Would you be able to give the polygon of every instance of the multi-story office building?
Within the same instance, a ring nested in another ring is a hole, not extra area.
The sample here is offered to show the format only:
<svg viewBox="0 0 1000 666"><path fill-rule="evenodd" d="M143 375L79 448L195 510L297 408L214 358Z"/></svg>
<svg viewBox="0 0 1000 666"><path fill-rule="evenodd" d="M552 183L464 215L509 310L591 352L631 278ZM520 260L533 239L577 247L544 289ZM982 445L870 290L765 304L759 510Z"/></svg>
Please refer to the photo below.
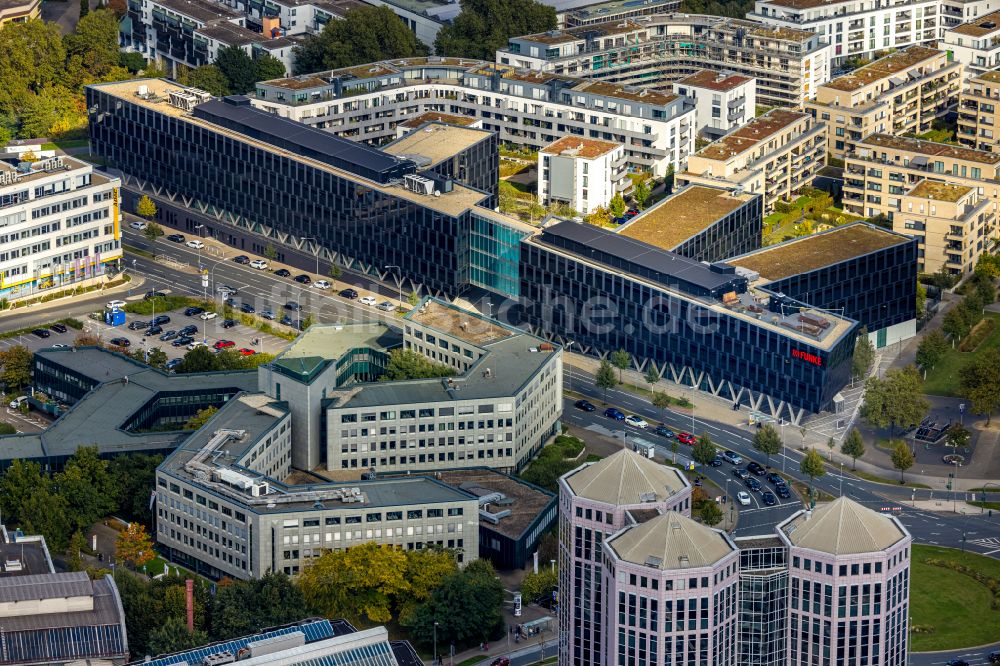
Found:
<svg viewBox="0 0 1000 666"><path fill-rule="evenodd" d="M1000 66L1000 11L995 11L968 22L947 29L944 33L941 48L946 49L955 60L963 64L966 79L983 74Z"/></svg>
<svg viewBox="0 0 1000 666"><path fill-rule="evenodd" d="M912 45L819 86L815 100L806 101L805 109L826 126L827 153L840 160L858 141L874 133L905 134L921 134L931 129L935 119L944 117L961 89L962 63L953 61L945 51Z"/></svg>
<svg viewBox="0 0 1000 666"><path fill-rule="evenodd" d="M539 203L546 205L558 203L564 204L582 214L592 213L598 208L607 206L615 194L625 192L631 188L631 180L627 176L625 150L623 145L611 142L567 136L543 148L538 154L538 177L537 194Z"/></svg>
<svg viewBox="0 0 1000 666"><path fill-rule="evenodd" d="M746 16L778 29L790 28L810 31L818 35L832 46L831 60L835 65L851 58L874 59L881 52L917 44L928 44L941 38L944 28L941 15L942 0L914 0L898 3L884 3L878 0L756 0L754 10Z"/></svg>
<svg viewBox="0 0 1000 666"><path fill-rule="evenodd" d="M498 133L500 141L540 149L568 134L624 144L630 169L663 176L671 165L679 170L694 148L693 107L689 101L673 94L476 61L433 57L381 62L257 84L253 106L357 141L378 142L396 135L395 124L430 111L480 118L482 128Z"/></svg>
<svg viewBox="0 0 1000 666"><path fill-rule="evenodd" d="M604 659L606 641L618 642L617 631L610 635L610 619L616 615L618 606L617 595L608 595L603 546L605 539L630 525L640 524L661 513L675 512L690 517L691 487L685 476L675 469L660 464L628 449L624 449L596 463L589 463L559 478L559 586L563 596L559 608L559 663L577 666L597 666L610 663Z"/></svg>
<svg viewBox="0 0 1000 666"><path fill-rule="evenodd" d="M1000 152L1000 117L998 117L998 106L1000 106L1000 72L992 71L972 77L961 92L958 110L956 138L959 144L969 148L989 152Z"/></svg>
<svg viewBox="0 0 1000 666"><path fill-rule="evenodd" d="M509 256L529 227L480 204L490 202L490 193L459 185L449 178L419 175L417 163L254 108L246 98L236 97L219 100L164 80L140 80L87 87L92 149L120 171L132 198L145 191L158 198L160 219L186 219L190 225L199 210L209 233L230 246L262 253L269 243L278 248L280 260L285 248L302 252L311 267L316 259L339 264L395 282L408 291L457 295L476 285L504 295L517 295L516 257ZM170 205L178 196L184 205Z"/></svg>
<svg viewBox="0 0 1000 666"><path fill-rule="evenodd" d="M899 211L893 215L893 229L911 235L918 241L918 271L926 273L944 272L964 277L971 274L981 255L991 250L997 224L995 207L989 199L979 195L978 190L967 185L957 185L936 181L922 180L901 198Z"/></svg>
<svg viewBox="0 0 1000 666"><path fill-rule="evenodd" d="M756 82L753 78L725 72L718 72L706 69L685 77L674 83L672 88L676 94L693 98L695 102L696 114L696 128L701 135L711 139L716 139L732 130L745 124L754 118L756 109Z"/></svg>
<svg viewBox="0 0 1000 666"><path fill-rule="evenodd" d="M775 203L780 200L790 200L799 189L810 186L815 175L825 165L826 155L825 125L806 113L781 109L774 109L724 136L689 157L687 170L677 174L676 179L681 185L690 183L738 188L745 192L762 194L765 214L772 211Z"/></svg>
<svg viewBox="0 0 1000 666"><path fill-rule="evenodd" d="M119 180L96 172L91 165L68 157L53 157L33 162L0 162L0 297L9 300L32 296L51 289L102 278L112 269L117 268L122 256L119 208Z"/></svg>
<svg viewBox="0 0 1000 666"><path fill-rule="evenodd" d="M773 666L787 663L788 577L787 549L777 535L761 535L734 539L740 552L739 569L739 584L738 663L744 666Z"/></svg>
<svg viewBox="0 0 1000 666"><path fill-rule="evenodd" d="M789 569L788 664L811 663L825 659L840 662L859 658L885 666L903 666L908 663L910 546L913 539L897 518L875 512L845 497L841 497L812 511L802 510L777 526L777 534L787 548Z"/></svg>
<svg viewBox="0 0 1000 666"><path fill-rule="evenodd" d="M604 23L583 25L563 30L511 38L506 48L497 52L497 62L562 75L577 76L642 87L667 88L669 84L704 69L734 74L755 79L757 103L764 105L798 107L815 94L816 87L830 78L830 44L812 32L791 27L775 28L758 22L703 15L673 14L656 14L637 21L605 19ZM749 113L753 117L754 109L750 104Z"/></svg>

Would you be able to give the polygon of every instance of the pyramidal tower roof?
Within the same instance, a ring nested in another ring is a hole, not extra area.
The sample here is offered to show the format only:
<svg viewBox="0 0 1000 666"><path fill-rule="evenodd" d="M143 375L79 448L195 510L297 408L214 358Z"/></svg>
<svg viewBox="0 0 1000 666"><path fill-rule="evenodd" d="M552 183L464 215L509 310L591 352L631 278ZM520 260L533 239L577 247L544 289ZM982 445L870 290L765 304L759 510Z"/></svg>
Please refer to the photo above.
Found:
<svg viewBox="0 0 1000 666"><path fill-rule="evenodd" d="M604 459L582 467L569 473L563 478L577 496L613 505L631 505L664 500L687 487L688 483L677 470L658 463L629 449L623 449Z"/></svg>
<svg viewBox="0 0 1000 666"><path fill-rule="evenodd" d="M721 532L701 524L675 511L669 511L648 521L621 533L609 541L609 545L622 560L663 570L670 570L711 566L736 550L735 545Z"/></svg>
<svg viewBox="0 0 1000 666"><path fill-rule="evenodd" d="M846 497L841 497L831 502L820 505L810 513L802 512L781 526L782 531L793 545L836 555L859 554L884 550L910 535L898 523L889 516L872 510Z"/></svg>

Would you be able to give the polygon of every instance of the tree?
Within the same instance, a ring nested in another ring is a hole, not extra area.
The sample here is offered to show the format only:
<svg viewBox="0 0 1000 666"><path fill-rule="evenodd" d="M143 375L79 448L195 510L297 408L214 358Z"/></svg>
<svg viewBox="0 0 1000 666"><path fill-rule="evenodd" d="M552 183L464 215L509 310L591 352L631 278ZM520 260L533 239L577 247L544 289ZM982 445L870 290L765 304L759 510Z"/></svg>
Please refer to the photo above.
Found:
<svg viewBox="0 0 1000 666"><path fill-rule="evenodd" d="M770 466L770 456L780 453L782 446L781 438L777 430L774 426L768 423L759 428L755 434L752 443L753 447L758 451L765 454L767 458L767 465Z"/></svg>
<svg viewBox="0 0 1000 666"><path fill-rule="evenodd" d="M800 471L810 478L810 495L812 495L815 479L821 477L826 474L825 464L819 453L814 449L809 449L800 464Z"/></svg>
<svg viewBox="0 0 1000 666"><path fill-rule="evenodd" d="M136 214L141 217L150 220L157 215L157 206L148 195L142 195L139 200L136 207Z"/></svg>
<svg viewBox="0 0 1000 666"><path fill-rule="evenodd" d="M918 346L916 353L916 360L917 364L925 369L934 367L939 360L947 353L949 346L947 339L940 330L935 329L923 337Z"/></svg>
<svg viewBox="0 0 1000 666"><path fill-rule="evenodd" d="M88 447L80 447L66 463L63 471L53 476L53 484L66 502L67 516L73 528L85 531L100 519L111 514L117 506L118 491L108 469L109 463L99 457L97 445Z"/></svg>
<svg viewBox="0 0 1000 666"><path fill-rule="evenodd" d="M597 208L591 213L585 217L585 221L589 224L596 226L607 226L611 224L611 213L607 208L602 206Z"/></svg>
<svg viewBox="0 0 1000 666"><path fill-rule="evenodd" d="M308 617L309 611L301 591L284 572L267 572L260 579L240 580L234 581L226 580L217 587L216 593L210 601L210 640L224 640L256 633L266 628L288 624Z"/></svg>
<svg viewBox="0 0 1000 666"><path fill-rule="evenodd" d="M611 353L610 358L611 364L619 370L618 382L622 384L622 372L631 366L632 359L630 354L625 349L619 349L616 351Z"/></svg>
<svg viewBox="0 0 1000 666"><path fill-rule="evenodd" d="M651 190L645 179L639 181L634 187L632 195L639 210L643 210L651 193Z"/></svg>
<svg viewBox="0 0 1000 666"><path fill-rule="evenodd" d="M430 599L435 589L441 586L444 580L457 570L454 551L437 548L426 548L419 550L406 550L409 590L404 598L400 600L398 616L400 621L404 621L415 611L416 607Z"/></svg>
<svg viewBox="0 0 1000 666"><path fill-rule="evenodd" d="M342 269L336 264L331 264L328 271L328 274L331 279L335 281L341 277L343 273Z"/></svg>
<svg viewBox="0 0 1000 666"><path fill-rule="evenodd" d="M976 275L974 285L977 294L984 305L993 304L996 300L996 287L992 278L986 278Z"/></svg>
<svg viewBox="0 0 1000 666"><path fill-rule="evenodd" d="M716 501L704 501L699 512L699 516L704 524L713 527L718 524L723 520L724 516L723 512Z"/></svg>
<svg viewBox="0 0 1000 666"><path fill-rule="evenodd" d="M240 46L233 45L219 49L214 63L226 80L230 91L235 94L243 94L253 89L257 80L255 67L253 59Z"/></svg>
<svg viewBox="0 0 1000 666"><path fill-rule="evenodd" d="M1000 406L1000 350L990 349L978 356L959 370L960 386L960 393L971 402L970 411L977 414L986 414L988 427L990 425L992 413Z"/></svg>
<svg viewBox="0 0 1000 666"><path fill-rule="evenodd" d="M196 628L194 632L189 631L185 619L178 617L169 617L159 623L155 623L149 632L149 651L151 655L167 654L195 648L208 643L208 635L203 631Z"/></svg>
<svg viewBox="0 0 1000 666"><path fill-rule="evenodd" d="M604 393L604 401L607 402L607 389L617 386L617 381L615 375L614 368L611 363L602 358L595 377L595 383L597 387L603 389Z"/></svg>
<svg viewBox="0 0 1000 666"><path fill-rule="evenodd" d="M79 571L83 569L82 552L86 547L86 539L84 534L78 530L73 533L66 551L67 564L69 571Z"/></svg>
<svg viewBox="0 0 1000 666"><path fill-rule="evenodd" d="M859 330L855 345L854 354L852 360L852 376L856 378L863 377L868 371L874 359L875 351L873 346L869 338L866 328L863 327Z"/></svg>
<svg viewBox="0 0 1000 666"><path fill-rule="evenodd" d="M555 9L534 0L462 0L460 14L449 24L445 24L439 32L435 41L435 53L448 56L476 58L491 61L495 59L497 51L507 47L509 38L513 36L535 34L554 29L557 25Z"/></svg>
<svg viewBox="0 0 1000 666"><path fill-rule="evenodd" d="M432 361L420 354L410 349L396 349L389 352L389 360L385 372L380 379L386 381L391 381L426 378L447 377L455 374L455 368Z"/></svg>
<svg viewBox="0 0 1000 666"><path fill-rule="evenodd" d="M844 440L841 446L841 453L851 457L853 462L852 469L856 470L856 460L864 455L865 451L864 441L861 434L857 428L852 428Z"/></svg>
<svg viewBox="0 0 1000 666"><path fill-rule="evenodd" d="M390 8L383 6L365 6L347 10L342 20L328 21L320 33L306 36L294 51L294 70L297 75L328 69L336 69L384 60L427 55L428 49Z"/></svg>
<svg viewBox="0 0 1000 666"><path fill-rule="evenodd" d="M708 433L703 433L698 439L692 450L692 458L702 466L710 464L716 458L717 450Z"/></svg>
<svg viewBox="0 0 1000 666"><path fill-rule="evenodd" d="M280 60L269 54L264 54L256 57L253 62L254 68L254 76L255 82L284 78L287 74L284 64Z"/></svg>
<svg viewBox="0 0 1000 666"><path fill-rule="evenodd" d="M383 624L392 620L391 607L408 592L406 553L392 546L369 543L353 546L349 550L327 552L305 568L300 577L299 584L307 603L327 617L345 616L352 620Z"/></svg>
<svg viewBox="0 0 1000 666"><path fill-rule="evenodd" d="M552 567L546 566L540 566L538 573L529 572L522 581L521 590L522 597L526 603L530 603L541 597L550 598L553 591L557 589L558 585L558 571Z"/></svg>
<svg viewBox="0 0 1000 666"><path fill-rule="evenodd" d="M672 455L672 463L676 465L677 459L677 454L679 453L680 447L679 441L673 436L670 440L670 447Z"/></svg>
<svg viewBox="0 0 1000 666"><path fill-rule="evenodd" d="M913 453L903 440L896 440L892 448L891 457L893 467L899 470L901 474L900 479L901 484L905 482L904 475L905 471L914 465L915 459Z"/></svg>
<svg viewBox="0 0 1000 666"><path fill-rule="evenodd" d="M182 77L185 85L201 89L215 96L221 97L231 94L229 81L219 68L213 64L206 64L190 70Z"/></svg>
<svg viewBox="0 0 1000 666"><path fill-rule="evenodd" d="M33 353L24 346L16 345L4 351L0 351L0 365L4 366L0 378L7 390L18 390L31 383L31 369L33 361Z"/></svg>
<svg viewBox="0 0 1000 666"><path fill-rule="evenodd" d="M922 283L917 282L915 295L916 305L916 313L918 318L922 318L926 311L927 289Z"/></svg>
<svg viewBox="0 0 1000 666"><path fill-rule="evenodd" d="M79 16L81 20L88 15L90 11L89 0L79 0Z"/></svg>
<svg viewBox="0 0 1000 666"><path fill-rule="evenodd" d="M137 522L131 522L126 529L120 532L116 542L116 558L129 564L136 570L156 558L152 540L143 525Z"/></svg>
<svg viewBox="0 0 1000 666"><path fill-rule="evenodd" d="M270 261L276 261L278 254L277 250L273 244L269 242L264 249L264 254L266 258Z"/></svg>
<svg viewBox="0 0 1000 666"><path fill-rule="evenodd" d="M420 298L416 292L411 292L407 298L407 302L411 307L415 307L420 301Z"/></svg>
<svg viewBox="0 0 1000 666"><path fill-rule="evenodd" d="M185 423L183 427L186 430L197 430L201 428L218 412L218 408L214 406L208 406L200 410Z"/></svg>
<svg viewBox="0 0 1000 666"><path fill-rule="evenodd" d="M967 446L971 438L971 432L960 423L953 423L946 432L946 445L956 449Z"/></svg>
<svg viewBox="0 0 1000 666"><path fill-rule="evenodd" d="M987 252L983 252L980 256L974 269L976 275L985 277L992 280L1000 277L1000 256Z"/></svg>
<svg viewBox="0 0 1000 666"><path fill-rule="evenodd" d="M920 376L915 367L911 365L904 368L893 368L887 372L884 379L872 377L867 380L864 401L861 412L871 425L881 428L890 427L890 440L897 425L906 428L916 426L925 417L931 406L922 393L922 384Z"/></svg>
<svg viewBox="0 0 1000 666"><path fill-rule="evenodd" d="M651 364L646 372L644 377L646 381L650 386L651 395L654 393L653 388L656 383L660 381L660 375Z"/></svg>
<svg viewBox="0 0 1000 666"><path fill-rule="evenodd" d="M79 68L82 80L101 80L116 69L121 69L121 54L119 48L119 20L111 10L99 9L81 18L72 33L65 36L63 40L68 60L66 67L71 70Z"/></svg>
<svg viewBox="0 0 1000 666"><path fill-rule="evenodd" d="M828 438L827 444L829 451L829 459L832 463L832 455L835 448L836 444L832 436Z"/></svg>
<svg viewBox="0 0 1000 666"><path fill-rule="evenodd" d="M146 363L152 367L162 369L164 368L169 359L166 353L162 350L158 348L144 349L139 348L133 352L132 356L135 360Z"/></svg>
<svg viewBox="0 0 1000 666"><path fill-rule="evenodd" d="M155 240L164 234L162 227L154 222L149 222L143 231L143 235L151 242L155 242Z"/></svg>
<svg viewBox="0 0 1000 666"><path fill-rule="evenodd" d="M217 356L207 346L200 346L185 353L180 364L175 368L175 372L179 374L217 371L221 369Z"/></svg>
<svg viewBox="0 0 1000 666"><path fill-rule="evenodd" d="M972 325L968 317L968 313L962 306L954 306L945 315L942 324L941 329L949 336L956 339L960 339L967 335Z"/></svg>
<svg viewBox="0 0 1000 666"><path fill-rule="evenodd" d="M15 458L10 466L0 478L0 504L4 521L8 524L24 523L28 518L25 507L25 500L37 489L47 488L50 482L48 477L44 476L38 463Z"/></svg>
<svg viewBox="0 0 1000 666"><path fill-rule="evenodd" d="M73 347L100 346L101 342L97 336L87 333L78 333L73 340Z"/></svg>
<svg viewBox="0 0 1000 666"><path fill-rule="evenodd" d="M623 197L620 192L616 192L610 202L608 207L610 212L613 217L621 217L625 212L627 208Z"/></svg>
<svg viewBox="0 0 1000 666"><path fill-rule="evenodd" d="M57 22L35 20L22 23L8 23L0 33L0 79L4 83L0 88L0 110L8 117L19 115L25 103L32 95L57 84L64 71L66 52Z"/></svg>
<svg viewBox="0 0 1000 666"><path fill-rule="evenodd" d="M137 521L151 526L150 498L151 489L155 487L155 470L163 460L163 455L150 455L134 453L117 456L109 461L108 472L111 476L113 485L118 491L116 514L131 521Z"/></svg>
<svg viewBox="0 0 1000 666"><path fill-rule="evenodd" d="M132 74L137 74L145 68L147 63L146 59L140 53L132 51L133 52L120 52L119 57L119 65L127 70Z"/></svg>

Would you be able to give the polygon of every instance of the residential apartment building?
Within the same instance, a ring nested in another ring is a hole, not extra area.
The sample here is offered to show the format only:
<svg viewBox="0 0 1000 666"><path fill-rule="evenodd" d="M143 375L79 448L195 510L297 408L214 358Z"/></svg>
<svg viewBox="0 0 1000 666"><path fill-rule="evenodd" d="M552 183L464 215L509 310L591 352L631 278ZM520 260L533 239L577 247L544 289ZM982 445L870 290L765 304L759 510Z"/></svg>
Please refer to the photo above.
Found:
<svg viewBox="0 0 1000 666"><path fill-rule="evenodd" d="M774 109L715 141L688 158L687 170L676 174L678 184L699 184L739 188L744 192L762 194L765 214L772 212L775 201L792 199L795 192L811 185L814 176L826 162L826 125L814 119L810 114L782 109Z"/></svg>
<svg viewBox="0 0 1000 666"><path fill-rule="evenodd" d="M941 38L945 27L942 16L942 0L907 0L899 2L883 2L879 0L756 0L754 10L746 16L779 30L788 28L813 32L832 46L831 62L836 65L852 58L876 59L881 52L917 44L928 44Z"/></svg>
<svg viewBox="0 0 1000 666"><path fill-rule="evenodd" d="M826 126L828 154L840 160L858 141L874 133L905 134L921 134L931 129L933 121L947 114L954 98L958 96L962 82L962 64L951 60L947 52L922 46L909 46L820 86L815 99L806 102L805 109Z"/></svg>
<svg viewBox="0 0 1000 666"><path fill-rule="evenodd" d="M546 205L558 203L566 205L582 214L588 214L600 207L607 207L614 195L631 189L631 180L627 176L625 150L621 144L611 142L566 136L543 148L538 154L538 174L537 194L539 203Z"/></svg>
<svg viewBox="0 0 1000 666"><path fill-rule="evenodd" d="M1000 66L1000 11L995 11L949 29L944 32L942 47L951 53L956 61L963 64L966 78L971 78L983 74Z"/></svg>
<svg viewBox="0 0 1000 666"><path fill-rule="evenodd" d="M559 478L559 587L563 595L559 608L559 663L577 666L602 666L611 663L605 659L607 641L618 644L618 632L610 629L620 606L617 594L608 594L610 581L606 572L605 540L628 526L640 524L662 513L676 513L690 519L691 485L682 473L628 449L623 449L604 459L580 467Z"/></svg>
<svg viewBox="0 0 1000 666"><path fill-rule="evenodd" d="M119 180L95 172L92 165L67 157L58 156L32 162L0 161L0 298L11 300L32 296L53 289L102 278L112 269L117 269L122 256L119 208Z"/></svg>
<svg viewBox="0 0 1000 666"><path fill-rule="evenodd" d="M959 144L972 149L989 152L1000 152L1000 125L997 111L1000 104L1000 72L992 71L972 77L962 91L959 99L956 138Z"/></svg>
<svg viewBox="0 0 1000 666"><path fill-rule="evenodd" d="M511 38L506 48L497 52L497 62L562 75L576 76L641 87L664 89L672 82L706 69L734 74L755 79L757 103L770 106L798 107L815 94L817 86L830 78L831 45L812 32L791 27L776 28L759 22L704 15L674 14L654 14L635 21L625 20L583 25L550 32Z"/></svg>
<svg viewBox="0 0 1000 666"><path fill-rule="evenodd" d="M357 141L379 142L396 135L396 125L426 112L439 112L481 119L481 128L498 133L500 141L540 149L566 135L624 144L630 170L665 175L670 166L679 171L694 148L693 107L689 100L672 94L476 61L432 56L368 64L344 69L258 83L252 103L257 108Z"/></svg>
<svg viewBox="0 0 1000 666"><path fill-rule="evenodd" d="M911 235L918 240L918 271L926 273L944 272L964 277L972 273L981 254L990 251L997 227L996 210L991 200L980 195L977 188L921 179L900 201L900 210L893 217L893 229Z"/></svg>
<svg viewBox="0 0 1000 666"><path fill-rule="evenodd" d="M711 70L703 70L683 78L673 84L673 89L676 94L695 99L696 127L699 134L713 140L745 124L755 117L756 105L756 82L753 78L725 72L718 72Z"/></svg>
<svg viewBox="0 0 1000 666"><path fill-rule="evenodd" d="M575 27L585 25L630 19L644 18L652 15L677 12L680 7L680 0L645 0L641 3L636 3L629 0L608 0L594 3L556 14L559 27Z"/></svg>

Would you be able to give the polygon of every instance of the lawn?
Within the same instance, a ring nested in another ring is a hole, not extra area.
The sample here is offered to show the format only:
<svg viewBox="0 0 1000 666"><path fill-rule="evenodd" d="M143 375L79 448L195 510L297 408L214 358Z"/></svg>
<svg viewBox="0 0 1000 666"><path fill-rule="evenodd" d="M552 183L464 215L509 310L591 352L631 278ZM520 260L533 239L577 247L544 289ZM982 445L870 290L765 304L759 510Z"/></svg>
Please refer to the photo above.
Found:
<svg viewBox="0 0 1000 666"><path fill-rule="evenodd" d="M52 142L43 143L40 150L49 150L62 149L64 150L72 148L85 147L89 144L89 139L65 139Z"/></svg>
<svg viewBox="0 0 1000 666"><path fill-rule="evenodd" d="M897 485L897 486L901 485L912 488L928 489L931 487L924 484L907 481L906 483L900 484L898 476L895 478L888 478L866 472L859 470L853 470L849 472L855 476L872 482Z"/></svg>
<svg viewBox="0 0 1000 666"><path fill-rule="evenodd" d="M996 325L1000 319L1000 314L994 313L986 313L985 318L993 321L993 325L991 330L984 341L973 352L961 352L956 349L950 349L938 363L928 371L924 386L924 393L947 396L958 396L959 390L959 371L977 356L987 350L1000 347L1000 326Z"/></svg>
<svg viewBox="0 0 1000 666"><path fill-rule="evenodd" d="M926 564L928 558L948 560L974 569L1000 581L1000 560L946 548L914 544L912 548L911 577L911 601L910 612L913 628L928 628L928 633L914 631L911 635L911 650L916 652L953 649L977 646L993 642L1000 636L1000 611L992 608L993 594L985 585L965 574L948 568Z"/></svg>

